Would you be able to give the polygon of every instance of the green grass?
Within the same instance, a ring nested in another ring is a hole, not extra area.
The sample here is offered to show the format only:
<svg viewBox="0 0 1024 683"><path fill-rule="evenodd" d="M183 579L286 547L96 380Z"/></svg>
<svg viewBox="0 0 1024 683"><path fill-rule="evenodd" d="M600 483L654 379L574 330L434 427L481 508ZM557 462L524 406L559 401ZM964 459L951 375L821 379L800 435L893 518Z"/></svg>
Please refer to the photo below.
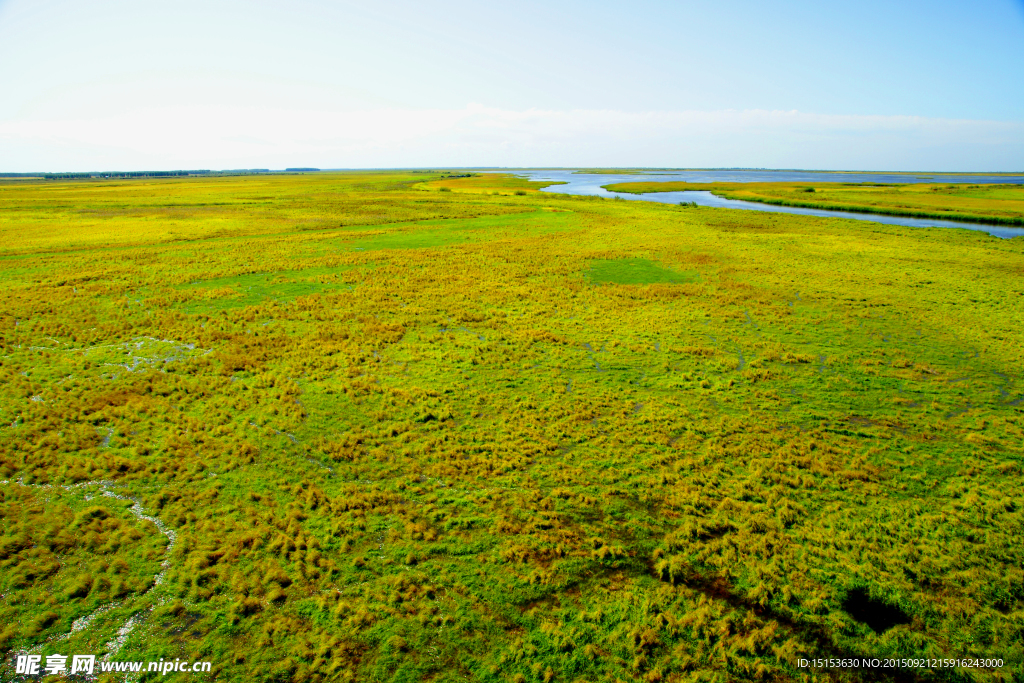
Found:
<svg viewBox="0 0 1024 683"><path fill-rule="evenodd" d="M586 273L589 280L596 284L619 284L634 285L664 283L676 283L693 281L693 275L682 274L663 267L647 259L635 258L628 259L598 260L591 262Z"/></svg>
<svg viewBox="0 0 1024 683"><path fill-rule="evenodd" d="M490 217L445 221L425 221L417 223L393 226L385 233L379 233L364 237L354 238L341 244L340 248L356 251L371 251L385 249L426 249L437 247L452 246L509 237L516 238L529 235L551 234L565 229L568 218L563 215L532 211L514 216Z"/></svg>
<svg viewBox="0 0 1024 683"><path fill-rule="evenodd" d="M282 271L215 278L178 286L178 290L192 296L180 306L187 314L208 313L253 306L269 302L288 302L300 297L328 293L349 285L339 282L339 275L348 272L350 268L312 268L302 271Z"/></svg>

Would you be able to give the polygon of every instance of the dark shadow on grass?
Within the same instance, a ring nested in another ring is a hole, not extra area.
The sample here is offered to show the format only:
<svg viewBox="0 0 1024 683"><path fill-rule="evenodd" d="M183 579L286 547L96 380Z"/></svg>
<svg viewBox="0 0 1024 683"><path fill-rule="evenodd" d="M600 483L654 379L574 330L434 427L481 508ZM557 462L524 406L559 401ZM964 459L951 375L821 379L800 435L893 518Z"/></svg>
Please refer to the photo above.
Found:
<svg viewBox="0 0 1024 683"><path fill-rule="evenodd" d="M850 591L843 602L843 609L858 621L867 625L877 633L881 633L897 625L910 623L911 619L900 608L872 598L864 588L857 588Z"/></svg>
<svg viewBox="0 0 1024 683"><path fill-rule="evenodd" d="M677 582L699 591L713 599L723 601L738 610L749 611L764 619L771 619L809 646L815 658L862 659L875 657L836 644L826 629L800 621L769 606L765 606L742 595L725 578L704 576L694 571ZM847 669L838 676L842 680L887 681L898 683L913 683L924 680L916 671L868 668L859 670ZM909 623L909 618L902 611L880 602L871 600L863 589L855 589L850 595L860 591L870 601L895 611L899 616L884 613L874 604L868 607L866 612L858 612L880 625L887 624L886 628L902 623ZM956 676L943 675L950 672L930 672L929 680L957 680ZM830 680L830 674L836 674L841 672L823 670L816 673ZM851 616L859 620L858 615L851 612ZM861 596L853 596L856 601ZM844 609L849 610L844 601ZM654 574L653 566L649 570Z"/></svg>

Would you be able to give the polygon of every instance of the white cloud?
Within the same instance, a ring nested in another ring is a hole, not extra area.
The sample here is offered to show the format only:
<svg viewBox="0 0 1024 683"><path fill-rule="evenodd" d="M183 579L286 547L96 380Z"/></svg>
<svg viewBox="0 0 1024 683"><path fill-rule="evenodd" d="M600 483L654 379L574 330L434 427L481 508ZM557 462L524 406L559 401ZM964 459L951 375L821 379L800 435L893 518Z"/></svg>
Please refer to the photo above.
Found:
<svg viewBox="0 0 1024 683"><path fill-rule="evenodd" d="M0 121L0 170L5 171L269 167L301 166L336 167L481 166L627 166L752 167L954 171L1020 171L1024 154L1024 123L893 116L856 116L756 110L631 112L606 110L504 110L472 105L459 109L426 109L325 110L216 106L141 108L113 116L80 119Z"/></svg>

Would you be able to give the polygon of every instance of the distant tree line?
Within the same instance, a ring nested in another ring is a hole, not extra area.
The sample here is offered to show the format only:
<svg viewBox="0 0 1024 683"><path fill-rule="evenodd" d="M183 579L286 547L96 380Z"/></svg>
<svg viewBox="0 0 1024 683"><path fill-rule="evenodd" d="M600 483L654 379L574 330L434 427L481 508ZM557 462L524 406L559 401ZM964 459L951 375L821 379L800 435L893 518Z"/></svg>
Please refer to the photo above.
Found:
<svg viewBox="0 0 1024 683"><path fill-rule="evenodd" d="M296 167L292 168L286 168L285 171L288 172L315 172L320 170L319 168L307 167Z"/></svg>
<svg viewBox="0 0 1024 683"><path fill-rule="evenodd" d="M134 178L157 177L174 177L212 174L211 170L176 170L172 171L147 171L125 172L79 172L57 173L27 174L48 179L77 179L100 178Z"/></svg>
<svg viewBox="0 0 1024 683"><path fill-rule="evenodd" d="M31 177L59 180L70 179L117 178L179 177L201 175L231 175L269 173L271 169L235 169L216 171L205 169L199 170L147 171L125 172L74 172L52 173L0 173L0 178ZM288 169L292 170L318 170L316 169Z"/></svg>

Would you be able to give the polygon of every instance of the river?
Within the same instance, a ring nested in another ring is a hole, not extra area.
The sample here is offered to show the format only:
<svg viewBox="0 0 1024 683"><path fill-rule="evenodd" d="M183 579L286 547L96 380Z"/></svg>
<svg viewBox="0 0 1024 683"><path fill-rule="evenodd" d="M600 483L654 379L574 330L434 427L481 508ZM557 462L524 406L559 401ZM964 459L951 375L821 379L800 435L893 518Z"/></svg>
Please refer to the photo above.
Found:
<svg viewBox="0 0 1024 683"><path fill-rule="evenodd" d="M535 181L553 181L565 183L548 187L544 191L556 193L597 196L666 203L695 202L700 206L843 218L912 227L952 227L981 231L1002 238L1024 236L1024 228L936 219L918 218L781 206L721 198L707 191L688 191L635 194L610 192L601 187L612 183L650 181L683 181L697 183L726 182L815 182L930 183L1011 184L1024 183L1024 175L944 175L794 171L734 170L702 170L671 172L652 172L648 174L599 174L581 173L570 170L527 170L514 172Z"/></svg>

